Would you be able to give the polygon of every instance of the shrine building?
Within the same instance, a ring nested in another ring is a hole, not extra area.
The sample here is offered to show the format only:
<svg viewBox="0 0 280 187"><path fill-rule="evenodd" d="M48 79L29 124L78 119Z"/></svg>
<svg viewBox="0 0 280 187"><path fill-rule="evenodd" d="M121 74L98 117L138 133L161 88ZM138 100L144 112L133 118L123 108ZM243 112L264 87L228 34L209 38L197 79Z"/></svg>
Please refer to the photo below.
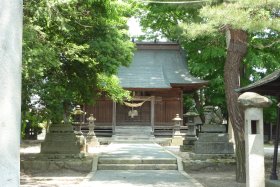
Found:
<svg viewBox="0 0 280 187"><path fill-rule="evenodd" d="M152 43L142 42L140 43L136 43L136 50L134 54L133 60L129 67L121 67L118 72L118 76L120 80L120 84L124 89L132 91L132 100L124 102L123 104L116 103L104 96L100 98L93 106L85 106L86 114L94 114L96 127L112 127L113 134L116 126L151 126L153 130L157 126L171 126L175 123L171 120L178 114L182 117L183 113L183 94L193 92L201 88L207 84L207 81L201 80L192 76L188 71L185 52L178 43Z"/></svg>

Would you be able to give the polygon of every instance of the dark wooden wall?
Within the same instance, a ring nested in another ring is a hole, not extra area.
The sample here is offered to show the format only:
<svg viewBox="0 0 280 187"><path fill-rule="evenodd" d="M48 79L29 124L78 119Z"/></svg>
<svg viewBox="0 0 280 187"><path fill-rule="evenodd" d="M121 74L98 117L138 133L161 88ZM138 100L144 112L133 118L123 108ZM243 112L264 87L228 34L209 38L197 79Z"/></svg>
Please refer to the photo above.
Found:
<svg viewBox="0 0 280 187"><path fill-rule="evenodd" d="M146 101L141 107L137 107L132 109L137 110L138 114L138 116L134 116L132 119L128 114L128 113L132 108L129 107L125 105L117 104L117 109L116 119L117 125L131 125L136 124L134 125L141 124L150 124L151 120L151 105L150 101ZM140 101L134 101L137 103Z"/></svg>
<svg viewBox="0 0 280 187"><path fill-rule="evenodd" d="M155 104L155 125L172 125L173 123L172 119L174 118L176 114L179 114L181 117L183 113L182 92L180 89L172 89L168 91L163 91L154 93L155 96L162 99L160 100L162 101L156 101Z"/></svg>
<svg viewBox="0 0 280 187"><path fill-rule="evenodd" d="M91 114L93 114L96 119L96 124L98 125L102 124L100 125L112 125L112 120L113 110L113 103L111 100L104 98L103 98L99 100L93 105L87 105L85 106L85 110L87 113L87 117Z"/></svg>
<svg viewBox="0 0 280 187"><path fill-rule="evenodd" d="M183 111L182 91L179 89L168 89L170 90L160 91L136 92L136 96L155 96L156 99L155 104L155 126L169 125L173 125L174 122L172 120L176 114L180 114L182 117ZM124 125L128 124L131 125L136 124L150 125L151 121L151 101L147 101L140 107L134 108L138 111L138 115L133 118L127 115L131 108L121 104L117 104L116 111L116 119L117 125ZM112 111L113 105L112 101L108 99L103 97L96 102L93 106L85 106L85 109L88 115L89 114L93 113L94 117L97 119L96 122L97 125L112 125L112 117L113 113ZM140 102L139 100L134 102Z"/></svg>

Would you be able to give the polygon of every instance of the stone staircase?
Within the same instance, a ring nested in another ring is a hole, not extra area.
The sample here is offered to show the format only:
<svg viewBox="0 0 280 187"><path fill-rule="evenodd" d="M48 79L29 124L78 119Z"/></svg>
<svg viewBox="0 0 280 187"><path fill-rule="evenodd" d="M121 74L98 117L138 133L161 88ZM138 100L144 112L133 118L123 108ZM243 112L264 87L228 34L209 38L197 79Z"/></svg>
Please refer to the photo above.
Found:
<svg viewBox="0 0 280 187"><path fill-rule="evenodd" d="M177 159L172 155L167 152L159 145L154 143L155 138L152 132L152 126L117 126L115 130L115 134L112 138L112 143L108 146L106 151L99 156L97 168L99 170L177 170Z"/></svg>
<svg viewBox="0 0 280 187"><path fill-rule="evenodd" d="M157 159L155 158L152 159L148 158L141 158L137 159L133 158L99 158L98 165L98 170L177 170L177 160L172 158Z"/></svg>
<svg viewBox="0 0 280 187"><path fill-rule="evenodd" d="M154 137L153 133L152 128L151 126L116 126L115 133L112 138L112 142L117 143L145 143L154 142L155 137Z"/></svg>

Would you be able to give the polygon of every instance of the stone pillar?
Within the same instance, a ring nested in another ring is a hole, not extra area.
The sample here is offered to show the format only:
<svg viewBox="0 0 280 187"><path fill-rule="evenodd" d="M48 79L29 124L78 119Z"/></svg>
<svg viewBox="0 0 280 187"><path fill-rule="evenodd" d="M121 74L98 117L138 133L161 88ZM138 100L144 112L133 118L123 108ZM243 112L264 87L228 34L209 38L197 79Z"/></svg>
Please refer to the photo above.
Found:
<svg viewBox="0 0 280 187"><path fill-rule="evenodd" d="M21 110L21 78L22 46L22 0L1 0L0 3L0 72L0 151L0 186L8 186L10 187L19 186L20 180L20 132Z"/></svg>
<svg viewBox="0 0 280 187"><path fill-rule="evenodd" d="M245 109L245 143L246 165L246 187L265 187L265 180L264 159L263 135L263 107L268 107L272 102L267 98L255 93L251 92L247 92L239 96L238 101Z"/></svg>

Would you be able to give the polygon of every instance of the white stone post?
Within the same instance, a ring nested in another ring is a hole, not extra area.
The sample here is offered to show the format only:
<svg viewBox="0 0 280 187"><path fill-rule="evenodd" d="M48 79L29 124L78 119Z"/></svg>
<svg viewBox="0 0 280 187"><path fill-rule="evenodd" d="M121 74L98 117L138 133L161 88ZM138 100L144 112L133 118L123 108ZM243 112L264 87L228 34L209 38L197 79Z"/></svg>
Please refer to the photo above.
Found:
<svg viewBox="0 0 280 187"><path fill-rule="evenodd" d="M4 186L15 187L20 185L20 132L21 110L21 73L22 51L22 0L1 0L0 3L0 151L0 186Z"/></svg>
<svg viewBox="0 0 280 187"><path fill-rule="evenodd" d="M251 92L247 92L239 96L238 102L245 108L245 143L246 165L246 187L265 187L265 180L264 161L264 157L263 134L263 107L268 107L272 102L267 98Z"/></svg>
<svg viewBox="0 0 280 187"><path fill-rule="evenodd" d="M248 108L246 109L245 110L245 138L246 160L246 177L248 181L246 184L247 187L264 187L265 185L264 172L264 161L263 138L263 109L261 108Z"/></svg>

